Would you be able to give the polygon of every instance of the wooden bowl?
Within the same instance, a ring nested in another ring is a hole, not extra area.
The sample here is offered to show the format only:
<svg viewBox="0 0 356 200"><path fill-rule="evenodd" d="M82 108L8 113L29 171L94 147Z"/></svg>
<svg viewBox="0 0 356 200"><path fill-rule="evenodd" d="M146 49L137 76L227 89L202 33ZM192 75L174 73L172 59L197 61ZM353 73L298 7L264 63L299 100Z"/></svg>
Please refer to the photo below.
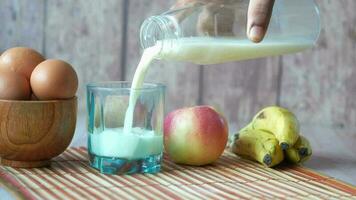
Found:
<svg viewBox="0 0 356 200"><path fill-rule="evenodd" d="M27 168L48 166L50 163L50 159L62 153L69 145L73 137L75 131L77 114L77 98L76 97L66 100L40 101L16 101L0 100L0 150L1 164L14 167L22 167Z"/></svg>

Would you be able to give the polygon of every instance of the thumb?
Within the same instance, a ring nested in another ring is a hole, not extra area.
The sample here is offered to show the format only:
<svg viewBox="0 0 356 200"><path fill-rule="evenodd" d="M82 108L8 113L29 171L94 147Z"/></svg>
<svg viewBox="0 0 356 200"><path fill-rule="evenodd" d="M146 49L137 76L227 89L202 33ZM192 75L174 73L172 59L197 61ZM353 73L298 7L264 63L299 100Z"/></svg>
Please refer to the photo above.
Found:
<svg viewBox="0 0 356 200"><path fill-rule="evenodd" d="M261 42L264 37L268 27L272 12L274 3L274 0L250 0L248 10L247 31L247 35L250 40L254 42Z"/></svg>

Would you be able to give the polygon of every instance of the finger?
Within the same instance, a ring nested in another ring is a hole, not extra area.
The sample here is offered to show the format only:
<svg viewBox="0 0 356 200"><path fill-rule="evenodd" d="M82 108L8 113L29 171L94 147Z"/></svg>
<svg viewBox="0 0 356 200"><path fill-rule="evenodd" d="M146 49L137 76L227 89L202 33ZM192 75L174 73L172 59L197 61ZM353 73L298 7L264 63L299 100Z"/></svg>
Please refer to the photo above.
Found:
<svg viewBox="0 0 356 200"><path fill-rule="evenodd" d="M183 10L174 14L173 16L180 22L182 21L194 11L194 7L196 6L204 0L178 0L171 8L171 10L174 10L182 8L188 5L190 6Z"/></svg>
<svg viewBox="0 0 356 200"><path fill-rule="evenodd" d="M196 0L179 0L170 8L173 9L178 9L183 7L189 4L195 3L198 1Z"/></svg>
<svg viewBox="0 0 356 200"><path fill-rule="evenodd" d="M221 4L225 4L232 1L234 2L237 0L179 0L169 9L174 10L182 8L186 8L174 15L176 19L180 22L184 20L187 17L193 12L196 10L194 8L198 6L203 6L204 4L209 5L213 4L216 5Z"/></svg>
<svg viewBox="0 0 356 200"><path fill-rule="evenodd" d="M250 3L248 9L247 34L250 40L254 42L260 42L264 37L268 27L273 8L274 0L250 0Z"/></svg>
<svg viewBox="0 0 356 200"><path fill-rule="evenodd" d="M199 16L197 30L200 35L209 36L232 36L233 34L233 25L235 18L234 14L234 10L230 8L232 7L226 6L221 6L221 4L216 4L215 2L206 5Z"/></svg>
<svg viewBox="0 0 356 200"><path fill-rule="evenodd" d="M198 34L205 36L211 36L215 35L215 31L214 14L211 6L210 5L208 6L204 6L203 10L202 11L199 15L198 19L197 30Z"/></svg>
<svg viewBox="0 0 356 200"><path fill-rule="evenodd" d="M190 4L196 4L201 3L205 4L209 3L222 4L229 4L236 3L236 0L177 0L175 4L171 7L171 9L175 9L183 7Z"/></svg>
<svg viewBox="0 0 356 200"><path fill-rule="evenodd" d="M218 25L218 30L219 36L232 36L233 34L233 27L235 20L235 13L234 9L228 7L224 7L219 10L219 12L216 17Z"/></svg>

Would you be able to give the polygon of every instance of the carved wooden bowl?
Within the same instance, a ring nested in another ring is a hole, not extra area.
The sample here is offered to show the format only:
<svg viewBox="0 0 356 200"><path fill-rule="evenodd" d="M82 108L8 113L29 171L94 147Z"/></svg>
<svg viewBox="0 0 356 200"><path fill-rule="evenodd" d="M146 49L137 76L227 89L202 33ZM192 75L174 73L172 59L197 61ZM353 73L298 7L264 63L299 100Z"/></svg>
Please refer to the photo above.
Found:
<svg viewBox="0 0 356 200"><path fill-rule="evenodd" d="M77 114L77 98L76 97L66 100L38 101L16 101L0 100L0 150L1 164L14 167L22 167L27 168L48 166L50 163L50 159L62 153L69 145L73 137L75 131Z"/></svg>

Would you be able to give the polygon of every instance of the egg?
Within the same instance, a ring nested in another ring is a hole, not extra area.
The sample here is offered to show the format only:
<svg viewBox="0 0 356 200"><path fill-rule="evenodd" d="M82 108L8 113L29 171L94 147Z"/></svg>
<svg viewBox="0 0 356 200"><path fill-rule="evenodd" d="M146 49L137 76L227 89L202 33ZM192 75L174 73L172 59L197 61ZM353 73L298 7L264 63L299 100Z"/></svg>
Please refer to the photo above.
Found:
<svg viewBox="0 0 356 200"><path fill-rule="evenodd" d="M31 93L30 84L28 80L22 75L15 72L9 71L3 71L5 72L0 72L0 99L9 100L28 100L30 97Z"/></svg>
<svg viewBox="0 0 356 200"><path fill-rule="evenodd" d="M78 86L78 78L76 73L72 66L66 62L59 60L51 59L41 62L33 71L30 80L32 90L36 97L40 100L68 99L74 97L76 93Z"/></svg>
<svg viewBox="0 0 356 200"><path fill-rule="evenodd" d="M5 51L0 57L0 71L11 71L19 73L26 77L29 81L32 72L36 66L40 63L44 61L44 59L42 55L35 50L30 48L22 47L15 47Z"/></svg>

